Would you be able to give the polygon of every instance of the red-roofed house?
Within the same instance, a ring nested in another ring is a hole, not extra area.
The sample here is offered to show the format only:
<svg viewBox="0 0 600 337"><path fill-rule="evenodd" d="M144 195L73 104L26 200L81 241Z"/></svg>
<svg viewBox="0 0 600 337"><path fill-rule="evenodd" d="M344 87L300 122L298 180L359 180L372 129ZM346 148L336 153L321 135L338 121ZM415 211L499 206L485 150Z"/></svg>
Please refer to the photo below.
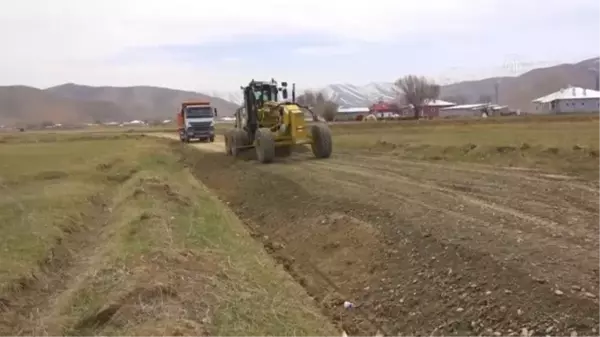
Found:
<svg viewBox="0 0 600 337"><path fill-rule="evenodd" d="M395 116L408 117L414 116L413 105L401 106L395 103L379 101L378 103L373 104L370 108L371 113L375 114L379 118L387 118ZM431 101L426 101L422 108L421 117L428 118L432 118L439 117L441 109L454 106L457 104L441 100L433 100Z"/></svg>
<svg viewBox="0 0 600 337"><path fill-rule="evenodd" d="M375 103L369 108L371 113L373 114L378 118L392 118L397 116L402 115L402 110L400 106L394 103L380 101L377 103Z"/></svg>

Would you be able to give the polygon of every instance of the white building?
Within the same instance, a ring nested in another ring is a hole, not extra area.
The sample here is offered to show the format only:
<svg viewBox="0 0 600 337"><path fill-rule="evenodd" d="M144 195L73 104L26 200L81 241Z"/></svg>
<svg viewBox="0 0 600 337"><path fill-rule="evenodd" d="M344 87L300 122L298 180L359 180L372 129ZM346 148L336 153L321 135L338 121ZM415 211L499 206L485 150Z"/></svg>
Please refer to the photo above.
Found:
<svg viewBox="0 0 600 337"><path fill-rule="evenodd" d="M577 87L568 87L551 94L538 98L532 101L533 106L531 112L535 114L557 114L580 113L598 113L600 110L600 91Z"/></svg>
<svg viewBox="0 0 600 337"><path fill-rule="evenodd" d="M335 120L340 121L346 120L347 121L356 120L359 116L363 116L363 117L369 114L371 110L367 107L353 107L349 108L339 107L336 114Z"/></svg>

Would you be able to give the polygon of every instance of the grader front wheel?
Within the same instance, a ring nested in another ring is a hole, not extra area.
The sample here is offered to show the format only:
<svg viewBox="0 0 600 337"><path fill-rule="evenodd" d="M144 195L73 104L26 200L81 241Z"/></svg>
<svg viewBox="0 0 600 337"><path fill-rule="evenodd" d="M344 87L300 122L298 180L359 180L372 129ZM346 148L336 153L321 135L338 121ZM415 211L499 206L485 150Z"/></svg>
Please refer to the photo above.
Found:
<svg viewBox="0 0 600 337"><path fill-rule="evenodd" d="M232 132L231 131L227 131L224 136L225 144L225 151L227 156L232 155L231 142L231 136Z"/></svg>
<svg viewBox="0 0 600 337"><path fill-rule="evenodd" d="M331 132L329 128L326 124L316 124L311 127L312 144L311 144L312 152L316 158L330 158L332 151L332 141Z"/></svg>
<svg viewBox="0 0 600 337"><path fill-rule="evenodd" d="M268 163L272 162L275 156L275 140L271 131L267 128L261 128L256 131L255 142L256 152L258 161L262 163Z"/></svg>

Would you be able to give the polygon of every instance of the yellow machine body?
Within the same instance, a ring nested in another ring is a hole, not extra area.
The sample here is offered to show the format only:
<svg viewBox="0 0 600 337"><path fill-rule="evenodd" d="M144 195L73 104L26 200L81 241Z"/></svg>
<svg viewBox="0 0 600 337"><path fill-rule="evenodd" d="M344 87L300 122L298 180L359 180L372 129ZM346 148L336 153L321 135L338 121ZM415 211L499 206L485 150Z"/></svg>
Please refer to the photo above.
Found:
<svg viewBox="0 0 600 337"><path fill-rule="evenodd" d="M293 86L291 102L287 100L287 85L284 81L279 88L276 81L266 82L252 80L248 86L242 87L244 95L244 104L236 112L235 128L226 132L225 137L225 150L228 155L237 156L243 149L256 148L257 157L259 161L266 163L271 162L275 156L286 156L290 155L295 145L309 144L316 158L327 158L331 155L332 149L331 133L327 125L323 123L319 123L308 125L306 121L307 112L314 113L307 107L302 106L295 101L295 85ZM279 92L281 92L283 101L279 101Z"/></svg>
<svg viewBox="0 0 600 337"><path fill-rule="evenodd" d="M276 146L303 144L310 144L312 140L311 136L308 131L305 119L305 112L301 107L296 104L279 105L279 103L271 101L266 101L262 107L258 109L258 116L259 126L265 128L269 128L273 133L276 144Z"/></svg>

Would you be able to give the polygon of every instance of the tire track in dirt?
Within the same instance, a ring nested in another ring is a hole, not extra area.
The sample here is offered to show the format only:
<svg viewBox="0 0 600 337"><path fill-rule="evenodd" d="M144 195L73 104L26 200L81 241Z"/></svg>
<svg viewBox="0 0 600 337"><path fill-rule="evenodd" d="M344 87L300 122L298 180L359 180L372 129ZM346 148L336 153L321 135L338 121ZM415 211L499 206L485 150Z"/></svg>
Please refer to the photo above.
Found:
<svg viewBox="0 0 600 337"><path fill-rule="evenodd" d="M319 162L299 153L268 166L216 154L204 153L193 159L193 167L197 176L229 203L236 213L255 230L267 247L275 240L282 244L272 253L282 258L288 269L323 306L332 317L340 314L337 309L345 298L331 297L331 287L319 281L321 273L333 282L343 296L351 298L375 324L388 333L421 334L519 334L524 327L538 334L563 335L572 332L594 334L598 327L598 302L584 293L597 290L598 258L584 246L577 247L559 237L555 238L537 229L535 221L470 202L479 197L443 186L441 191L432 175L452 176L452 181L470 184L469 175L433 168L423 177L413 182L412 174L419 173L415 164L408 177L382 170L383 165L342 155ZM374 333L373 326L357 315L345 314L343 325L349 333L364 335ZM359 229L366 226L374 229L367 231Z"/></svg>
<svg viewBox="0 0 600 337"><path fill-rule="evenodd" d="M349 156L370 161L384 161L390 163L396 163L400 165L416 166L426 168L436 168L440 170L447 170L472 173L517 179L546 184L556 182L572 189L578 189L598 195L599 191L597 182L595 183L577 181L576 177L558 175L545 173L535 170L529 169L525 170L508 167L499 167L482 164L471 163L467 164L459 163L436 163L429 161L421 161L402 159L392 156L386 156L382 159L381 155L365 154L355 154L341 153L337 157L344 157Z"/></svg>
<svg viewBox="0 0 600 337"><path fill-rule="evenodd" d="M194 142L187 144L196 148L201 151L206 151L213 152L217 153L222 152L224 153L224 141L220 135L215 136L215 142ZM160 133L148 133L145 135L156 137L168 139L173 140L180 141L180 137L176 134Z"/></svg>
<svg viewBox="0 0 600 337"><path fill-rule="evenodd" d="M389 174L402 176L416 182L426 182L445 189L450 193L457 193L474 197L478 200L484 200L487 204L498 205L506 211L514 211L538 224L543 229L544 225L558 224L569 233L568 237L576 237L587 243L598 242L593 240L594 236L589 234L598 232L598 216L599 208L597 191L592 192L575 188L568 183L552 180L546 180L543 184L539 181L522 179L518 176L513 177L492 175L470 171L454 171L452 163L441 167L445 173L441 175L439 167L426 165L399 164L395 159L387 161L383 158L377 158L368 162L366 166L353 158L340 156L339 160L349 164L361 166L372 172L376 170Z"/></svg>
<svg viewBox="0 0 600 337"><path fill-rule="evenodd" d="M537 225L541 229L554 230L567 237L573 237L577 236L585 242L589 242L590 230L598 232L598 195L573 193L569 190L552 181L550 188L546 185L534 184L524 184L519 180L508 181L503 179L499 181L485 176L450 174L439 175L439 172L412 168L408 166L396 167L371 163L365 165L348 160L342 160L340 164L335 164L340 160L335 160L330 163L339 167L361 168L357 174L368 174L372 176L376 173L387 176L391 179L401 179L404 183L431 189L457 197L469 202L500 212L505 213ZM575 200L569 201L564 197L569 195ZM569 227L560 225L558 221L569 224ZM581 204L587 204L582 207L576 207Z"/></svg>
<svg viewBox="0 0 600 337"><path fill-rule="evenodd" d="M346 185L351 182L371 188L376 187L377 193L389 193L387 198L396 198L402 194L402 201L419 205L435 211L442 212L453 218L457 218L474 225L468 230L463 227L462 232L478 234L480 242L482 236L491 238L502 236L514 238L512 243L521 246L527 245L518 253L504 243L489 242L479 248L483 251L489 250L489 246L495 246L497 253L510 259L530 258L535 256L535 261L530 262L535 268L539 277L544 277L559 265L564 264L581 266L575 270L560 270L552 277L557 284L569 286L576 283L582 283L590 289L596 292L598 279L594 274L598 264L597 252L598 248L597 241L591 240L592 245L587 245L581 237L572 238L572 232L555 222L526 214L513 209L492 204L433 184L416 181L402 176L385 174L374 168L367 170L357 168L358 164L339 164L332 161L325 162L307 161L305 165L315 166L314 174L327 170L338 172L342 179L329 174L325 180L334 180L339 185ZM547 258L548 251L555 251L557 258ZM586 231L582 236L592 236L594 232ZM579 269L592 276L585 277L586 273L578 273ZM443 236L452 237L452 233L448 232ZM420 194L426 198L419 198ZM470 202L472 206L465 205ZM364 190L359 194L365 194Z"/></svg>

